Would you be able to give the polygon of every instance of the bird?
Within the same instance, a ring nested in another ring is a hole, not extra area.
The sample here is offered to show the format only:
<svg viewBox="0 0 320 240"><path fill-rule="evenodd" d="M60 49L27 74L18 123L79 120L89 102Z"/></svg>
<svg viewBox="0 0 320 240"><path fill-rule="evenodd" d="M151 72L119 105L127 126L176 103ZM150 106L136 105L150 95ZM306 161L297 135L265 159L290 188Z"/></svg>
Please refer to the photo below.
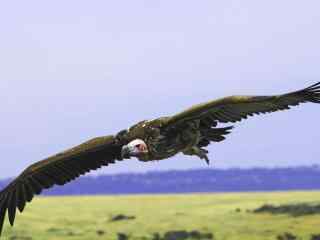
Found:
<svg viewBox="0 0 320 240"><path fill-rule="evenodd" d="M39 195L44 190L56 185L63 185L90 171L95 170L103 166L107 166L116 162L134 158L144 162L164 160L181 153L190 156L195 156L209 164L208 152L206 148L209 144L223 141L234 127L222 125L239 122L251 116L285 110L305 102L320 103L320 81L310 87L297 91L279 95L265 96L246 96L236 95L195 105L190 108L171 116L163 117L151 120L143 120L128 128L112 135L97 137L72 148L33 164L26 168L22 173L0 192L0 235L2 231L6 215L7 213L10 225L14 225L17 210L23 212L27 203L32 201L35 195Z"/></svg>

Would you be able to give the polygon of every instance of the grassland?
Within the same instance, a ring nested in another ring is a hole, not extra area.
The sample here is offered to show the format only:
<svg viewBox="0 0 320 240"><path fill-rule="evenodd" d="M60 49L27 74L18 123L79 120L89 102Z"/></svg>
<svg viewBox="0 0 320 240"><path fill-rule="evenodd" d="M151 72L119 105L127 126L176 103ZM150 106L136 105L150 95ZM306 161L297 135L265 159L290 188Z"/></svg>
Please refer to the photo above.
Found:
<svg viewBox="0 0 320 240"><path fill-rule="evenodd" d="M236 240L275 239L285 232L289 232L299 237L298 239L309 239L312 234L320 233L320 215L316 215L297 217L286 215L254 214L246 210L252 210L265 204L310 203L320 203L320 192L289 192L287 193L250 193L228 194L203 194L181 195L112 196L68 197L43 197L37 198L28 206L23 214L17 216L15 227L11 228L6 224L2 238L7 240L59 240L63 239L78 240L88 240L103 239L114 240L118 239L118 233L124 233L130 236L130 239L150 239L154 233L163 234L168 231L177 230L184 230L189 231L196 230L214 235L214 239L221 239ZM135 219L116 221L109 221L115 216L119 214L135 216Z"/></svg>

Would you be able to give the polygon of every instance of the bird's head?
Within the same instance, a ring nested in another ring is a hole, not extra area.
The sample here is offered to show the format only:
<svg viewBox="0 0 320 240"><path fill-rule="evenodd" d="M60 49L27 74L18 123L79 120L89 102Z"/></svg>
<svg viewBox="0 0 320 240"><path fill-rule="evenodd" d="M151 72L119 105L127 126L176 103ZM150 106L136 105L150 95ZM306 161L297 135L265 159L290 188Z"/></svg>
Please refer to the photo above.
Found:
<svg viewBox="0 0 320 240"><path fill-rule="evenodd" d="M123 146L122 148L121 155L123 159L128 159L131 157L136 157L138 158L148 154L148 149L147 145L143 140L139 139L135 139L128 144Z"/></svg>

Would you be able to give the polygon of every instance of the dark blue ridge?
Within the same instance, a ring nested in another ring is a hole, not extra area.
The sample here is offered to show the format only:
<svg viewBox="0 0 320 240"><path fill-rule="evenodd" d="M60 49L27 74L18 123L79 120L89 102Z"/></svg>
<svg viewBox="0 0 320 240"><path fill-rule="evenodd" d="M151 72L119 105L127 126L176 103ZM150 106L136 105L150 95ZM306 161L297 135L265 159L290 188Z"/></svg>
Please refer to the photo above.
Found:
<svg viewBox="0 0 320 240"><path fill-rule="evenodd" d="M219 169L174 171L157 172L153 172L138 174L127 174L88 176L81 177L75 181L63 186L56 186L49 190L43 192L44 195L88 195L111 194L156 194L169 193L167 194L182 193L213 192L245 192L268 191L283 191L306 190L320 190L320 167L316 166L310 167L280 168L230 169L223 170ZM10 180L4 180L0 182L0 189L6 186Z"/></svg>

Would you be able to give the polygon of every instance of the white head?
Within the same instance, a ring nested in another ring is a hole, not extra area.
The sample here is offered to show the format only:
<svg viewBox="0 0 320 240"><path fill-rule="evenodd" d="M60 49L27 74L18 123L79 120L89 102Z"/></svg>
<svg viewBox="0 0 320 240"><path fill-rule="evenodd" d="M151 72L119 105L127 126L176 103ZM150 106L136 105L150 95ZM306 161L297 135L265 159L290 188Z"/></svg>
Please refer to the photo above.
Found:
<svg viewBox="0 0 320 240"><path fill-rule="evenodd" d="M127 159L131 157L138 157L144 154L147 154L148 152L148 148L146 144L143 140L139 139L136 139L132 141L127 145L124 145L122 148L121 154L123 159Z"/></svg>

